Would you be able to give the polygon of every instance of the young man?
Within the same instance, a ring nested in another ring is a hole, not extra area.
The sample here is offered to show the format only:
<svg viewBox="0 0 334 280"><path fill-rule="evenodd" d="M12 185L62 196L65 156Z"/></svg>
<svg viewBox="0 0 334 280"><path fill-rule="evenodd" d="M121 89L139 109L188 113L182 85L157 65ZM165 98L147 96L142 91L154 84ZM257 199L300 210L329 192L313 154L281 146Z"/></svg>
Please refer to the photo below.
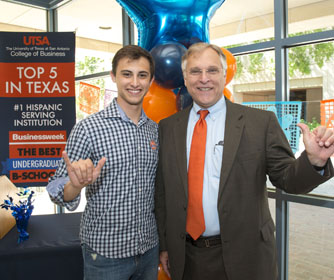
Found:
<svg viewBox="0 0 334 280"><path fill-rule="evenodd" d="M225 57L219 47L203 43L198 43L191 46L183 57L182 65L185 84L194 101L193 106L159 122L159 162L156 183L156 212L160 243L160 259L164 269L175 280L277 280L276 246L274 233L275 227L269 211L266 184L267 174L275 187L290 193L306 193L333 176L334 172L329 158L334 152L334 138L332 129L321 127L310 133L306 125L298 124L303 132L303 138L306 149L299 158L295 159L288 142L278 123L276 116L271 112L254 109L232 103L224 98L222 94L225 85L226 63ZM202 154L196 152L203 150Z"/></svg>
<svg viewBox="0 0 334 280"><path fill-rule="evenodd" d="M158 240L156 224L154 214L154 184L155 174L158 158L158 143L157 124L147 118L142 108L143 99L153 81L154 69L154 62L150 54L145 50L137 46L130 45L122 48L115 54L112 64L112 80L117 84L118 96L106 109L92 115L75 125L68 140L61 163L54 176L50 180L47 189L52 201L73 211L79 205L81 189L85 188L87 200L81 223L80 236L82 244L84 263L84 274L85 280L126 280L130 279L156 280L159 259L158 254Z"/></svg>

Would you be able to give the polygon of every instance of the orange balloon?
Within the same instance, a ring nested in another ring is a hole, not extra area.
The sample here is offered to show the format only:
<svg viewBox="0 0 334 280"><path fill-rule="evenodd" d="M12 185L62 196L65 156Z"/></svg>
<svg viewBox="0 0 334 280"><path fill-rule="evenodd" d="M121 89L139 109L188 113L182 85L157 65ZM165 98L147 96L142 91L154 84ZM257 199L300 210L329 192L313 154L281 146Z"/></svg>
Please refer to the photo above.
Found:
<svg viewBox="0 0 334 280"><path fill-rule="evenodd" d="M232 80L236 72L237 67L236 64L236 60L232 53L227 50L228 49L222 48L221 49L224 54L225 54L227 63L226 81L226 85Z"/></svg>
<svg viewBox="0 0 334 280"><path fill-rule="evenodd" d="M154 121L158 123L162 119L167 117L177 112L176 97L173 91L159 86L157 83L153 82L148 92L144 98L143 103L143 108L147 116Z"/></svg>
<svg viewBox="0 0 334 280"><path fill-rule="evenodd" d="M229 89L225 87L223 92L224 96L232 102L234 102L234 98L232 94Z"/></svg>
<svg viewBox="0 0 334 280"><path fill-rule="evenodd" d="M164 271L161 264L159 264L158 271L158 280L170 280L170 279L166 273Z"/></svg>

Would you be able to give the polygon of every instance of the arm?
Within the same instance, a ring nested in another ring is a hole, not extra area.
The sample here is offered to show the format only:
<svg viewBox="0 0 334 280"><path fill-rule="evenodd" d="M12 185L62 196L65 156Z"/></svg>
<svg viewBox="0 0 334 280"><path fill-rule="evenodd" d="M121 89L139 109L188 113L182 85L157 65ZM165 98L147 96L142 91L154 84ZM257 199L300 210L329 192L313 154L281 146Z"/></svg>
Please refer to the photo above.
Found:
<svg viewBox="0 0 334 280"><path fill-rule="evenodd" d="M162 265L163 269L170 279L171 278L169 268L169 261L168 254L166 246L166 230L165 226L166 220L165 215L166 217L165 200L165 193L163 181L162 152L162 130L159 124L159 160L157 170L155 186L155 213L157 222L159 238L160 256L160 262Z"/></svg>
<svg viewBox="0 0 334 280"><path fill-rule="evenodd" d="M81 159L77 162L71 162L66 152L63 150L63 158L66 164L67 171L68 173L68 177L60 177L50 182L47 187L47 190L52 201L58 205L66 207L68 210L73 211L78 207L80 200L80 195L82 188L89 184L94 183L100 174L102 168L106 160L104 157L99 161L96 167L95 167L90 159L84 160Z"/></svg>
<svg viewBox="0 0 334 280"><path fill-rule="evenodd" d="M160 262L162 265L163 269L168 276L170 279L171 277L169 269L169 263L168 252L166 251L161 251L160 254Z"/></svg>
<svg viewBox="0 0 334 280"><path fill-rule="evenodd" d="M166 212L165 203L165 193L163 180L162 153L162 130L159 124L159 158L155 182L155 214L157 222L158 231L159 237L159 241L160 251L164 251L167 250L166 247L166 242L165 238L166 234L166 229L165 225L166 221L166 215L165 210Z"/></svg>
<svg viewBox="0 0 334 280"><path fill-rule="evenodd" d="M329 155L333 153L334 147L329 148L321 147L319 143L316 140L316 132L311 132L301 124L297 125L302 129L306 129L303 134L304 143L306 140L305 149L297 159L295 159L288 142L281 128L275 115L271 114L267 124L265 137L266 141L266 171L273 185L289 193L299 194L306 193L311 191L320 184L331 178L333 175L333 169L330 161L328 161ZM318 172L313 166L325 166L324 172ZM324 139L325 143L330 137ZM324 153L320 150L326 150ZM322 139L319 133L320 140Z"/></svg>
<svg viewBox="0 0 334 280"><path fill-rule="evenodd" d="M89 131L86 130L84 122L79 122L73 129L70 135L65 150L68 152L63 152L63 156L56 171L55 175L49 178L49 183L47 187L47 190L52 201L57 204L66 208L71 211L75 210L80 201L80 193L82 188L88 184L91 179L86 176L92 176L91 171L87 171L87 166L82 170L82 164L92 166L88 163L91 157L91 143L89 135ZM97 165L102 164L101 169L105 161L102 157L102 162L97 163ZM72 164L69 158L73 160Z"/></svg>
<svg viewBox="0 0 334 280"><path fill-rule="evenodd" d="M46 188L52 202L60 206L65 207L70 211L74 211L78 206L79 205L81 196L79 195L74 199L71 201L65 202L64 199L64 188L65 184L69 181L69 177L60 177L51 181L50 181Z"/></svg>

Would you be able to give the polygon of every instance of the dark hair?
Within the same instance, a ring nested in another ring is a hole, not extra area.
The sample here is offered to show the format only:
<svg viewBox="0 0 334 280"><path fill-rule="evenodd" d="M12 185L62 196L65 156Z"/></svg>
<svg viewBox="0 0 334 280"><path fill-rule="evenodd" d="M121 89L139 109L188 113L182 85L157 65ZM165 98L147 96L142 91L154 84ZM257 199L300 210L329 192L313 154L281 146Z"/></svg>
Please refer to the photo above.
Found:
<svg viewBox="0 0 334 280"><path fill-rule="evenodd" d="M135 45L127 45L117 51L112 61L112 72L116 77L117 68L119 61L123 58L128 58L131 60L137 60L141 58L142 57L146 58L149 62L150 66L150 71L151 79L153 78L155 70L155 65L154 60L151 54L146 50L139 46Z"/></svg>

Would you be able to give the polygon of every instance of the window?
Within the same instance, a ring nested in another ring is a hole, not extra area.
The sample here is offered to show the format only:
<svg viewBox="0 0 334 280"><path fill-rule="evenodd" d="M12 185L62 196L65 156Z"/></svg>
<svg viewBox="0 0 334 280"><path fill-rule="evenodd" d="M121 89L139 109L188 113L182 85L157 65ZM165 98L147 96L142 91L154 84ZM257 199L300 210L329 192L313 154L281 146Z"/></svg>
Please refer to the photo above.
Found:
<svg viewBox="0 0 334 280"><path fill-rule="evenodd" d="M306 33L313 33L318 32L321 30L333 30L334 14L334 8L333 1L329 0L320 1L316 0L288 0L288 20L289 36L294 36Z"/></svg>
<svg viewBox="0 0 334 280"><path fill-rule="evenodd" d="M333 211L331 209L318 207L296 203L290 203L289 214L290 212L289 233L289 279L297 280L314 279L331 279L334 274L334 270L332 261L334 258L334 243L333 239L334 221Z"/></svg>
<svg viewBox="0 0 334 280"><path fill-rule="evenodd" d="M233 80L226 86L231 89L235 102L239 103L250 102L256 102L275 101L275 59L273 51L269 51L265 52L258 52L253 54L241 55L236 57L237 65L237 70Z"/></svg>
<svg viewBox="0 0 334 280"><path fill-rule="evenodd" d="M46 11L43 9L35 8L3 1L0 1L0 10L2 11L0 14L0 31L24 31L29 32L42 31L46 31L47 27L46 22Z"/></svg>
<svg viewBox="0 0 334 280"><path fill-rule="evenodd" d="M265 40L272 40L274 36L274 1L260 0L249 2L246 9L244 0L234 0L232 1L225 1L223 4L213 17L210 23L210 36L211 42L220 46L235 45L244 45Z"/></svg>
<svg viewBox="0 0 334 280"><path fill-rule="evenodd" d="M58 31L72 31L76 33L76 63L85 63L89 60L95 59L96 63L93 67L89 67L89 73L77 72L75 76L80 76L88 74L92 74L101 72L111 70L111 61L114 54L122 45L122 13L121 6L115 1L98 0L93 2L86 0L72 1L61 7L57 10L58 16Z"/></svg>
<svg viewBox="0 0 334 280"><path fill-rule="evenodd" d="M288 49L288 65L290 96L290 101L297 100L302 102L302 118L309 126L312 129L321 124L321 110L328 115L326 122L334 112L331 107L323 107L321 101L327 101L333 99L333 94L332 85L334 81L334 75L332 70L334 66L334 42L326 42L315 44L308 44ZM312 194L334 197L334 179L331 179L312 191ZM304 145L301 136L299 144L299 151L298 156L304 149Z"/></svg>

